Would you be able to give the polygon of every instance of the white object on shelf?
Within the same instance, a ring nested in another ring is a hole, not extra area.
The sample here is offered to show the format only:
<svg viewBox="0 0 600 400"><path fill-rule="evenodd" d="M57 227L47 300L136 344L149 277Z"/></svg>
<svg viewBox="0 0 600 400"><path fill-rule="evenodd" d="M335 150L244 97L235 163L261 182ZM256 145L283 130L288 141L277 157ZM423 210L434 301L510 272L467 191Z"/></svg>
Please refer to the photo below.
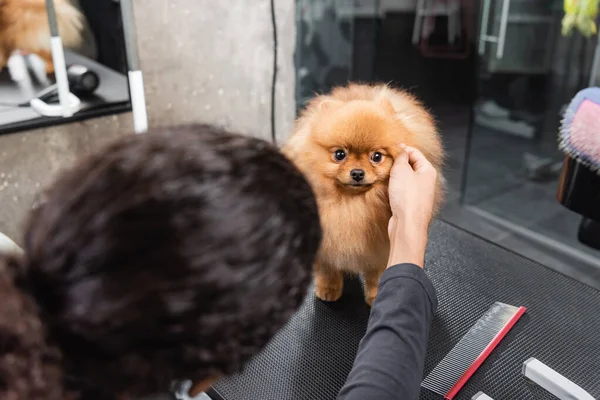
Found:
<svg viewBox="0 0 600 400"><path fill-rule="evenodd" d="M524 362L522 370L523 375L561 400L595 400L591 395L582 388L571 381L535 358L531 358Z"/></svg>
<svg viewBox="0 0 600 400"><path fill-rule="evenodd" d="M70 92L63 46L60 36L51 37L51 48L57 86L59 102L62 109L62 116L67 118L71 116L80 109L80 102L78 98ZM47 105L46 110L50 110L55 105Z"/></svg>
<svg viewBox="0 0 600 400"><path fill-rule="evenodd" d="M461 33L461 22L460 18L461 10L460 0L418 0L415 15L415 21L413 30L412 43L416 46L421 39L427 38L431 33L433 29L433 25L424 22L427 17L448 17L448 43L453 44Z"/></svg>
<svg viewBox="0 0 600 400"><path fill-rule="evenodd" d="M21 53L17 51L12 54L9 58L7 64L8 69L11 80L15 82L19 87L25 98L32 98L35 94L32 81L28 71L24 57Z"/></svg>
<svg viewBox="0 0 600 400"><path fill-rule="evenodd" d="M59 105L51 105L46 103L39 99L35 99L31 100L30 104L33 109L42 115L57 117L57 116L70 117L81 109L81 102L79 98L70 92L63 46L60 36L51 38L51 47L59 100Z"/></svg>
<svg viewBox="0 0 600 400"><path fill-rule="evenodd" d="M70 92L68 92L65 99L61 99L61 104L48 104L39 98L35 98L30 101L30 107L36 112L42 116L51 117L69 117L81 110L81 101L77 96Z"/></svg>
<svg viewBox="0 0 600 400"><path fill-rule="evenodd" d="M50 40L51 50L59 100L59 104L48 104L39 99L33 99L30 103L31 107L37 112L44 116L57 117L61 116L65 117L70 117L81 109L81 102L78 97L70 92L65 59L64 50L58 28L58 24L54 6L54 0L47 0L45 1L51 35Z"/></svg>

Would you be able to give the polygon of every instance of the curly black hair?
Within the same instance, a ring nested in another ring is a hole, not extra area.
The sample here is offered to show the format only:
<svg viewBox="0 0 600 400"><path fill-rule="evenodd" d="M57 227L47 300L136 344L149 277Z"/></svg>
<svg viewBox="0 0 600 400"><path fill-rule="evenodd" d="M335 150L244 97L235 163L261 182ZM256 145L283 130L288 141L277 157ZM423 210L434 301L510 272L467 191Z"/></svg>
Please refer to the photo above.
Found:
<svg viewBox="0 0 600 400"><path fill-rule="evenodd" d="M157 129L145 135L130 135L93 154L60 176L31 215L26 229L24 269L14 281L31 297L44 324L48 349L59 348L63 358L40 356L47 364L60 366L66 389L94 394L144 396L167 390L171 381L186 378L197 382L235 372L262 348L300 306L311 279L311 268L322 237L315 197L303 176L277 149L261 140L232 134L210 126L199 125ZM17 392L12 386L16 379L5 374L7 362L0 352L0 395ZM9 326L0 324L0 342L11 334ZM55 399L47 394L43 396L14 397L20 400ZM12 334L21 347L26 347L28 339Z"/></svg>

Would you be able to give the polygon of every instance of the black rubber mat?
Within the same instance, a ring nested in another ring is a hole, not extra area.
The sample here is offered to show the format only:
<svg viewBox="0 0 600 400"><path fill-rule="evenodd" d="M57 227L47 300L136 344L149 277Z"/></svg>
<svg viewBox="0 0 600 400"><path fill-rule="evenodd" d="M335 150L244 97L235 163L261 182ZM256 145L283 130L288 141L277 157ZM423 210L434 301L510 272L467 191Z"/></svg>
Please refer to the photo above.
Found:
<svg viewBox="0 0 600 400"><path fill-rule="evenodd" d="M438 292L439 306L431 331L425 374L432 370L487 309L496 301L527 307L528 311L459 393L457 399L469 399L480 390L498 400L556 399L520 376L522 363L530 357L537 358L581 386L596 398L600 398L600 292L587 286L441 222L436 222L432 228L426 262L427 272ZM366 327L369 312L363 301L359 282L355 281L347 286L343 297L338 303L328 304L316 300L311 293L301 309L260 355L253 359L242 374L225 379L217 383L214 390L225 400L319 400L334 399L351 368L357 347ZM442 397L423 389L420 398L438 400Z"/></svg>

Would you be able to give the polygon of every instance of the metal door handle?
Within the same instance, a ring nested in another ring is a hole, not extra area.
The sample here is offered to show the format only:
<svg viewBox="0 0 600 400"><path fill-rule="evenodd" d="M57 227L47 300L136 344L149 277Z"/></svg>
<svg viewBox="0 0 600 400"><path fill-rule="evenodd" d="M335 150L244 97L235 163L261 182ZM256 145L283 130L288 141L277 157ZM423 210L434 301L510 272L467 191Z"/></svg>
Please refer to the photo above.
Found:
<svg viewBox="0 0 600 400"><path fill-rule="evenodd" d="M510 0L503 0L503 4L500 25L500 29L498 38L498 42L496 56L499 60L503 57L505 45L506 37L506 33L508 21L508 17L510 5Z"/></svg>
<svg viewBox="0 0 600 400"><path fill-rule="evenodd" d="M508 22L508 17L510 5L510 0L503 0L502 9L499 32L498 36L491 36L487 34L489 24L490 14L491 0L484 0L483 5L482 18L480 30L480 34L478 51L480 55L484 55L486 42L497 43L496 58L500 59L503 57L506 38L506 33Z"/></svg>
<svg viewBox="0 0 600 400"><path fill-rule="evenodd" d="M479 40L479 46L478 51L480 55L483 55L485 51L485 45L488 38L487 33L489 20L490 4L491 0L484 0L483 4L482 17Z"/></svg>

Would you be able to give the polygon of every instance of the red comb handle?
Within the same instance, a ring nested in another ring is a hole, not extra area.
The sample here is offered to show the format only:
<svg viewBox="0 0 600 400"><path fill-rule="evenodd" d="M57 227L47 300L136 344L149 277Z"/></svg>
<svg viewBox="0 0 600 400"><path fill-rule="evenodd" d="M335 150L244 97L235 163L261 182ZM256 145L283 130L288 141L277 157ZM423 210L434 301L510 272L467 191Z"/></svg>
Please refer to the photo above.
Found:
<svg viewBox="0 0 600 400"><path fill-rule="evenodd" d="M519 307L518 310L498 333L482 352L443 398L446 400L452 400L466 383L468 380L488 357L526 311L526 307Z"/></svg>

